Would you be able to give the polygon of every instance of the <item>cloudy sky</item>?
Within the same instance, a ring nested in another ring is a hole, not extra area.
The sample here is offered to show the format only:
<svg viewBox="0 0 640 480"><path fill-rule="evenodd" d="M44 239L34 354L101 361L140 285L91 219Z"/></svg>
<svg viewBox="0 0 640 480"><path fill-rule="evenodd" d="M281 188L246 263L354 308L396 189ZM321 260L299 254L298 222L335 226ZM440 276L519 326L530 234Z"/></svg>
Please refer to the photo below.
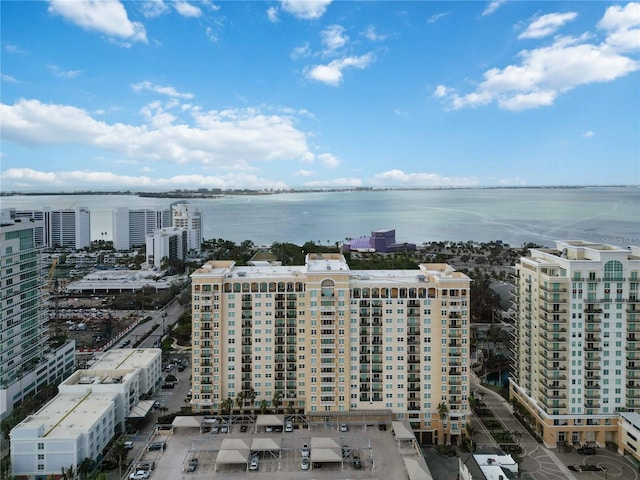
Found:
<svg viewBox="0 0 640 480"><path fill-rule="evenodd" d="M323 0L266 2L188 1L49 0L1 2L1 189L104 188L132 189L179 188L256 188L374 186L406 187L640 184L640 3L492 1L454 2L423 1L357 2Z"/></svg>

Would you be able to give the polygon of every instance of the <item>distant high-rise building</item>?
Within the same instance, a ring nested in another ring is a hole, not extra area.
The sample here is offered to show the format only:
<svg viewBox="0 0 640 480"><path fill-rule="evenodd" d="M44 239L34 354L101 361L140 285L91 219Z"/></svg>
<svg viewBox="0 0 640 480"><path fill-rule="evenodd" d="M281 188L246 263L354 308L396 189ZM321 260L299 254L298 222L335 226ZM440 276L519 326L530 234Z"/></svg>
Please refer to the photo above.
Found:
<svg viewBox="0 0 640 480"><path fill-rule="evenodd" d="M35 244L34 233L43 227L43 222L27 218L15 218L15 212L3 210L0 225L0 419L6 417L25 397L37 395L47 384L56 384L73 371L75 347L74 342L67 342L57 347L50 347L47 326L47 314L43 278L47 278L42 269L40 247Z"/></svg>
<svg viewBox="0 0 640 480"><path fill-rule="evenodd" d="M43 221L42 225L35 231L34 238L37 245L42 245L48 247L66 247L79 250L91 245L91 233L90 210L85 207L79 207L70 209L56 210L45 208L42 210L15 210L15 218L25 218L33 220Z"/></svg>
<svg viewBox="0 0 640 480"><path fill-rule="evenodd" d="M225 399L242 397L249 406L260 405L262 401L289 411L303 410L307 415L348 419L401 418L412 423L420 440L426 443L455 443L461 439L470 415L468 404L470 374L469 353L469 311L470 279L446 264L423 264L414 270L351 271L341 254L308 254L305 266L274 266L264 263L240 268L231 261L210 261L192 275L192 360L193 410L199 413L220 412Z"/></svg>
<svg viewBox="0 0 640 480"><path fill-rule="evenodd" d="M169 227L156 230L153 233L146 236L146 261L148 266L157 269L162 268L163 259L174 259L185 260L187 252L187 233L186 229L175 227Z"/></svg>
<svg viewBox="0 0 640 480"><path fill-rule="evenodd" d="M532 248L529 256L521 258L515 268L515 318L516 334L514 343L515 367L510 383L510 395L520 408L526 409L535 429L547 446L593 442L603 447L607 441L617 442L619 412L640 412L640 297L638 289L640 282L640 247L620 248L615 246L579 241L558 241L555 248Z"/></svg>
<svg viewBox="0 0 640 480"><path fill-rule="evenodd" d="M188 251L200 252L203 239L203 231L202 214L191 204L185 201L171 203L172 225L175 227L183 228L187 231L188 245Z"/></svg>
<svg viewBox="0 0 640 480"><path fill-rule="evenodd" d="M171 211L168 209L130 209L127 207L120 207L113 210L113 236L114 248L117 250L129 250L136 246L140 246L145 244L147 235L153 233L154 230L172 226Z"/></svg>

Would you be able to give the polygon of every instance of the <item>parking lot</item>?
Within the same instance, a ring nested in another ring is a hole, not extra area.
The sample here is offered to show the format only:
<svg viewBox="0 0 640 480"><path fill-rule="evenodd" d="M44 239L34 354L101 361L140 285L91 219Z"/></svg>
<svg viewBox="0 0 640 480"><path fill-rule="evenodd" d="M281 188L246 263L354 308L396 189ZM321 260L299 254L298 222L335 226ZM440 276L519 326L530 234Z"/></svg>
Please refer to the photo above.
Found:
<svg viewBox="0 0 640 480"><path fill-rule="evenodd" d="M361 425L349 426L348 432L341 432L339 428L324 426L299 427L290 432L267 432L262 428L255 433L255 425L249 425L246 432L241 432L241 425L232 425L228 433L201 432L196 428L177 428L172 435L163 435L150 440L166 442L165 450L143 450L140 462L154 462L156 475L159 470L164 478L185 480L203 478L238 479L251 477L281 478L286 471L286 478L310 479L314 478L399 480L407 478L402 459L391 431L379 431L377 426L365 428ZM250 446L255 439L272 440L281 447L273 450L249 451L247 460L237 459L238 463L216 464L224 438L239 440ZM328 443L338 446L337 450L342 458L337 461L314 462L313 443L317 444ZM309 470L302 470L303 451L310 448ZM249 466L252 458L257 458L257 469L251 470Z"/></svg>

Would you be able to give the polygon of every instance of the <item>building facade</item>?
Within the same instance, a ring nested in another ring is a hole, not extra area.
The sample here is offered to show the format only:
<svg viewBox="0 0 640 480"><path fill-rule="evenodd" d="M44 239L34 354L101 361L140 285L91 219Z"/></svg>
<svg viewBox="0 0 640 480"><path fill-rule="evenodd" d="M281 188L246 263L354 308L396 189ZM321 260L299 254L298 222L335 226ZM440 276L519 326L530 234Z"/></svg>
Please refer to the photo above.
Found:
<svg viewBox="0 0 640 480"><path fill-rule="evenodd" d="M34 232L42 228L42 222L26 218L16 218L13 211L3 210L0 225L0 419L5 418L26 396L37 395L46 385L58 383L73 370L75 342L68 342L54 347L50 345L47 324L47 314L43 266L41 262L41 250L35 243Z"/></svg>
<svg viewBox="0 0 640 480"><path fill-rule="evenodd" d="M176 227L170 227L156 230L151 234L146 236L146 263L150 268L161 269L165 259L176 259L183 260L186 258L188 247L188 233L185 229Z"/></svg>
<svg viewBox="0 0 640 480"><path fill-rule="evenodd" d="M151 395L160 384L162 377L160 349L118 349L107 352L89 369L77 370L60 385L58 395L37 412L29 416L11 430L11 473L17 478L31 478L37 480L44 480L60 474L62 468L72 467L77 471L78 465L86 458L96 461L100 459L115 436L124 432L126 419L143 417L152 410L153 400L141 400L142 395Z"/></svg>
<svg viewBox="0 0 640 480"><path fill-rule="evenodd" d="M526 409L527 416L546 445L595 443L601 446L617 440L618 412L640 411L640 302L638 292L640 269L640 247L620 248L615 246L576 241L558 241L555 249L531 249L529 256L521 258L515 269L515 318L516 332L513 348L515 367L510 382L510 397Z"/></svg>
<svg viewBox="0 0 640 480"><path fill-rule="evenodd" d="M187 251L200 252L203 239L203 224L202 215L200 211L196 209L193 205L185 201L171 203L172 226L185 229L187 233Z"/></svg>
<svg viewBox="0 0 640 480"><path fill-rule="evenodd" d="M90 246L91 240L91 231L90 210L85 207L79 207L70 209L54 210L46 208L42 210L21 210L11 209L15 218L23 218L36 221L43 221L36 229L34 233L35 242L38 245L52 248L57 247L65 247L78 250Z"/></svg>
<svg viewBox="0 0 640 480"><path fill-rule="evenodd" d="M136 246L145 245L147 235L153 233L155 230L172 226L172 221L170 209L130 209L127 207L120 207L113 210L112 216L114 249L122 251L127 251Z"/></svg>
<svg viewBox="0 0 640 480"><path fill-rule="evenodd" d="M303 266L276 266L266 265L238 267L231 261L210 261L192 275L193 317L192 407L195 412L221 411L223 401L241 395L257 406L264 400L270 405L307 412L329 412L347 415L351 412L387 411L395 418L411 422L421 440L428 443L456 443L463 433L469 414L467 398L469 393L469 278L444 264L422 264L417 270L351 271L341 254L309 254Z"/></svg>

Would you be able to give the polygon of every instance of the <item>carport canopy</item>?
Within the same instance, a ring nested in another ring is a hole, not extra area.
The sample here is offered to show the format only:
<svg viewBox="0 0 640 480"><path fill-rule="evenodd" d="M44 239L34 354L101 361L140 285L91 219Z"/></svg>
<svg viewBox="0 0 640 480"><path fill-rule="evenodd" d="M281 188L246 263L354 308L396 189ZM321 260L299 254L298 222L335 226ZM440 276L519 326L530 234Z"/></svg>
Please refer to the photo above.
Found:
<svg viewBox="0 0 640 480"><path fill-rule="evenodd" d="M396 440L401 441L412 441L416 440L415 434L409 425L403 422L393 421L392 426Z"/></svg>
<svg viewBox="0 0 640 480"><path fill-rule="evenodd" d="M312 451L316 449L332 449L336 448L341 450L341 446L335 439L328 437L311 437L311 447Z"/></svg>
<svg viewBox="0 0 640 480"><path fill-rule="evenodd" d="M216 471L218 465L227 464L246 464L249 458L250 450L249 444L243 439L223 439L221 443L220 449L216 458L215 465Z"/></svg>
<svg viewBox="0 0 640 480"><path fill-rule="evenodd" d="M284 426L284 415L258 415L256 421L256 426Z"/></svg>
<svg viewBox="0 0 640 480"><path fill-rule="evenodd" d="M251 451L279 451L281 448L282 438L253 438L251 445Z"/></svg>
<svg viewBox="0 0 640 480"><path fill-rule="evenodd" d="M200 428L203 421L204 417L200 416L176 416L172 423L172 428L183 427L196 428Z"/></svg>
<svg viewBox="0 0 640 480"><path fill-rule="evenodd" d="M341 462L343 461L342 450L339 446L339 448L321 448L311 449L311 461L320 463Z"/></svg>
<svg viewBox="0 0 640 480"><path fill-rule="evenodd" d="M409 476L409 480L434 480L425 462L424 458L417 459L408 457L403 457L404 463Z"/></svg>
<svg viewBox="0 0 640 480"><path fill-rule="evenodd" d="M131 410L127 416L127 418L144 418L151 410L153 408L154 400L142 400L137 403Z"/></svg>

